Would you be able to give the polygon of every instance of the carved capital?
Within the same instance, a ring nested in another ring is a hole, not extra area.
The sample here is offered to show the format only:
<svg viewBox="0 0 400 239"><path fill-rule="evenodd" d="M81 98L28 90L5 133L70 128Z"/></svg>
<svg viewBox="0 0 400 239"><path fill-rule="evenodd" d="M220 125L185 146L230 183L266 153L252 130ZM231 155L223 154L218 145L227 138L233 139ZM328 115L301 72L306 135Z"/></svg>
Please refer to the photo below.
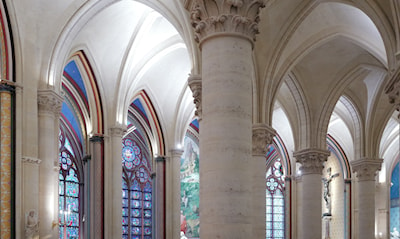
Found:
<svg viewBox="0 0 400 239"><path fill-rule="evenodd" d="M374 181L375 179L376 173L381 169L381 165L383 161L383 159L373 159L363 158L351 162L352 170L352 171L356 173L359 181Z"/></svg>
<svg viewBox="0 0 400 239"><path fill-rule="evenodd" d="M38 93L38 102L39 112L46 113L51 113L56 115L57 116L61 113L61 109L63 100L63 98L54 91L52 90L39 90Z"/></svg>
<svg viewBox="0 0 400 239"><path fill-rule="evenodd" d="M391 79L389 83L386 87L385 89L385 93L387 94L389 99L389 103L393 104L394 105L396 110L399 112L398 117L400 120L400 68L398 68L391 77Z"/></svg>
<svg viewBox="0 0 400 239"><path fill-rule="evenodd" d="M0 92L5 92L12 93L14 92L16 87L15 86L14 82L13 82L6 80L0 80Z"/></svg>
<svg viewBox="0 0 400 239"><path fill-rule="evenodd" d="M306 150L301 150L294 153L293 156L296 158L297 162L301 163L301 167L300 168L302 175L307 174L321 174L322 176L322 171L324 167L324 162L326 162L328 157L331 153L327 150L315 149L304 149Z"/></svg>
<svg viewBox="0 0 400 239"><path fill-rule="evenodd" d="M115 126L110 128L109 131L110 135L113 137L121 137L121 139L126 132L127 130L127 127L122 125L117 125Z"/></svg>
<svg viewBox="0 0 400 239"><path fill-rule="evenodd" d="M96 144L97 143L103 143L104 139L104 136L102 135L92 135L94 136L90 137L89 141L92 143Z"/></svg>
<svg viewBox="0 0 400 239"><path fill-rule="evenodd" d="M188 84L193 94L193 95L194 100L193 101L196 107L195 115L199 117L200 121L201 120L202 110L202 106L201 102L202 98L202 85L201 76L197 75L190 75L188 79Z"/></svg>
<svg viewBox="0 0 400 239"><path fill-rule="evenodd" d="M170 151L172 159L173 158L179 158L179 160L184 152L184 150L180 149L171 149Z"/></svg>
<svg viewBox="0 0 400 239"><path fill-rule="evenodd" d="M253 126L252 147L252 152L253 156L265 156L267 151L267 146L273 142L273 138L276 134L276 131L271 127L265 124L254 124Z"/></svg>
<svg viewBox="0 0 400 239"><path fill-rule="evenodd" d="M265 6L265 0L185 0L185 8L189 11L191 23L195 33L195 40L201 43L206 38L216 34L225 33L243 36L247 38L252 42L255 41L255 37L258 32L259 10Z"/></svg>

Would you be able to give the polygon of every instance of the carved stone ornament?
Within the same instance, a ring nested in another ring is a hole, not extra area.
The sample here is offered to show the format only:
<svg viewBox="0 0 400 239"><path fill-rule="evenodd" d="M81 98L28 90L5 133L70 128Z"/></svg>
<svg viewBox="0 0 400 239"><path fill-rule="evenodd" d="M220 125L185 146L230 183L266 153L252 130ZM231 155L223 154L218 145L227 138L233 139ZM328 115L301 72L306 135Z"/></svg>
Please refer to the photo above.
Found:
<svg viewBox="0 0 400 239"><path fill-rule="evenodd" d="M127 127L122 125L116 125L118 126L111 127L109 130L110 135L114 137L121 137L121 139L126 132L127 130Z"/></svg>
<svg viewBox="0 0 400 239"><path fill-rule="evenodd" d="M188 84L192 92L192 95L194 99L193 101L195 105L196 108L195 115L199 117L199 119L201 119L202 111L202 106L201 102L202 98L202 87L201 76L197 75L190 75L188 79Z"/></svg>
<svg viewBox="0 0 400 239"><path fill-rule="evenodd" d="M221 33L229 33L244 36L252 41L255 41L255 37L259 32L258 28L259 18L259 9L265 7L265 0L185 0L185 8L189 11L191 23L195 33L195 40L201 43L206 38Z"/></svg>
<svg viewBox="0 0 400 239"><path fill-rule="evenodd" d="M381 165L383 161L383 159L374 159L362 158L364 159L359 159L351 162L352 170L352 171L356 173L359 181L374 181L375 179L376 173L381 169Z"/></svg>
<svg viewBox="0 0 400 239"><path fill-rule="evenodd" d="M253 126L252 147L252 152L253 156L265 156L265 155L267 151L267 147L268 145L273 143L273 138L276 134L276 131L271 127L265 124L254 124Z"/></svg>
<svg viewBox="0 0 400 239"><path fill-rule="evenodd" d="M294 153L293 156L296 158L297 162L301 163L301 167L300 168L302 175L309 174L321 174L322 176L322 171L324 167L324 163L326 162L328 157L329 157L330 153L328 150L314 149L304 149L306 150L301 150Z"/></svg>
<svg viewBox="0 0 400 239"><path fill-rule="evenodd" d="M41 162L41 160L37 158L27 157L22 157L22 162L25 163L35 164L39 165Z"/></svg>
<svg viewBox="0 0 400 239"><path fill-rule="evenodd" d="M48 113L52 113L58 116L61 112L63 98L54 91L52 90L39 90L38 93L38 102L39 112Z"/></svg>
<svg viewBox="0 0 400 239"><path fill-rule="evenodd" d="M389 104L390 103L394 105L396 110L399 112L398 117L400 120L400 67L393 75L391 78L391 79L385 90L385 92L388 96L389 100Z"/></svg>

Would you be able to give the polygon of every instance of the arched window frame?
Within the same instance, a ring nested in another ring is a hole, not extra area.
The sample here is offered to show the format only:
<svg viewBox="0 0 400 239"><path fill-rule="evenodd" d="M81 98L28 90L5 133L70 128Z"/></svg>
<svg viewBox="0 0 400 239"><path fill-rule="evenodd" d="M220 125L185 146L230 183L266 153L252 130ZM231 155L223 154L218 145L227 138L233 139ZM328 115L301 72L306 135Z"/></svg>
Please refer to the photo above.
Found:
<svg viewBox="0 0 400 239"><path fill-rule="evenodd" d="M285 200L285 176L283 164L281 157L277 154L275 154L275 157L267 157L266 162L266 239L281 239L285 238L285 209L286 205ZM273 150L273 146L270 146L269 150Z"/></svg>
<svg viewBox="0 0 400 239"><path fill-rule="evenodd" d="M79 159L83 153L78 151L75 140L72 139L70 134L64 124L62 122L61 124L59 135L59 203L59 238L81 238L83 225L82 223L83 213L83 170L81 162ZM71 184L70 188L66 187ZM65 195L69 192L69 196ZM73 187L74 185L78 187Z"/></svg>
<svg viewBox="0 0 400 239"><path fill-rule="evenodd" d="M141 144L138 141L133 133L131 133L124 137L122 144L122 201L122 215L123 239L151 239L153 234L153 196L153 184L151 176L151 160Z"/></svg>

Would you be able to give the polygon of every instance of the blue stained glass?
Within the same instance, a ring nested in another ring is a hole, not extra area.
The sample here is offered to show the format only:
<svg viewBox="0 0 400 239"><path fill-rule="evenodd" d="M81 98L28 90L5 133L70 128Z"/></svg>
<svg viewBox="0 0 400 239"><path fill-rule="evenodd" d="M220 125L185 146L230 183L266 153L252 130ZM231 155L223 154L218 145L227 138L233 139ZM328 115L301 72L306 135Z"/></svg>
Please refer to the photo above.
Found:
<svg viewBox="0 0 400 239"><path fill-rule="evenodd" d="M141 197L141 193L136 191L132 193L132 198L135 199L140 199Z"/></svg>
<svg viewBox="0 0 400 239"><path fill-rule="evenodd" d="M128 226L123 226L122 229L122 233L124 234L128 234ZM128 238L127 236L126 238ZM123 236L123 238L124 238L124 237Z"/></svg>
<svg viewBox="0 0 400 239"><path fill-rule="evenodd" d="M67 238L70 239L74 239L79 237L79 229L77 228L72 227L68 227L67 230Z"/></svg>
<svg viewBox="0 0 400 239"><path fill-rule="evenodd" d="M145 201L144 204L144 208L147 209L151 209L151 202L147 201Z"/></svg>
<svg viewBox="0 0 400 239"><path fill-rule="evenodd" d="M66 182L66 195L76 197L78 197L79 191L79 184L74 183L70 182Z"/></svg>
<svg viewBox="0 0 400 239"><path fill-rule="evenodd" d="M129 239L128 235L124 235L123 234L122 239Z"/></svg>
<svg viewBox="0 0 400 239"><path fill-rule="evenodd" d="M74 182L79 183L79 181L77 177L74 169L72 167L69 171L69 173L66 178L66 181L70 181Z"/></svg>
<svg viewBox="0 0 400 239"><path fill-rule="evenodd" d="M151 199L151 193L145 193L145 195L144 196L146 201L150 201Z"/></svg>
<svg viewBox="0 0 400 239"><path fill-rule="evenodd" d="M64 195L64 182L63 181L59 181L59 195Z"/></svg>
<svg viewBox="0 0 400 239"><path fill-rule="evenodd" d="M148 218L151 217L151 210L144 210L144 216Z"/></svg>
<svg viewBox="0 0 400 239"><path fill-rule="evenodd" d="M67 205L66 205L68 209L72 211L77 212L79 211L79 200L80 199L76 198L67 197L66 200Z"/></svg>
<svg viewBox="0 0 400 239"><path fill-rule="evenodd" d="M127 138L122 141L123 145L122 158L122 168L123 172L122 183L122 195L123 225L127 226L126 230L123 234L130 239L144 239L148 238L151 239L152 227L151 229L152 224L151 219L152 214L151 210L152 206L151 199L152 201L152 188L150 175L147 168L148 161L142 153L143 152L138 143L131 139Z"/></svg>
<svg viewBox="0 0 400 239"><path fill-rule="evenodd" d="M152 222L151 219L145 219L144 221L144 225L147 226L151 226Z"/></svg>
<svg viewBox="0 0 400 239"><path fill-rule="evenodd" d="M132 207L134 208L138 208L142 205L140 205L140 201L136 200L132 200Z"/></svg>
<svg viewBox="0 0 400 239"><path fill-rule="evenodd" d="M128 225L128 217L124 215L123 214L122 223L124 225ZM128 228L127 226L126 228Z"/></svg>
<svg viewBox="0 0 400 239"><path fill-rule="evenodd" d="M145 227L144 230L144 234L146 235L150 235L151 233L151 228L149 227Z"/></svg>
<svg viewBox="0 0 400 239"><path fill-rule="evenodd" d="M131 219L133 227L134 226L140 226L140 220L137 218L133 218L134 219Z"/></svg>
<svg viewBox="0 0 400 239"><path fill-rule="evenodd" d="M129 203L128 199L124 198L122 201L122 205L124 209L125 208L128 207Z"/></svg>
<svg viewBox="0 0 400 239"><path fill-rule="evenodd" d="M279 157L272 162L269 162L268 165L270 165L266 170L266 230L266 239L284 239L284 234L285 224L284 226L285 218L284 212L285 210L284 187L283 174L284 176L283 168ZM268 163L268 157L267 160Z"/></svg>
<svg viewBox="0 0 400 239"><path fill-rule="evenodd" d="M135 217L139 217L140 215L140 210L139 209L136 209L132 210L132 216Z"/></svg>
<svg viewBox="0 0 400 239"><path fill-rule="evenodd" d="M141 231L140 229L142 228L139 227L132 227L132 230L131 231L133 235L139 235Z"/></svg>

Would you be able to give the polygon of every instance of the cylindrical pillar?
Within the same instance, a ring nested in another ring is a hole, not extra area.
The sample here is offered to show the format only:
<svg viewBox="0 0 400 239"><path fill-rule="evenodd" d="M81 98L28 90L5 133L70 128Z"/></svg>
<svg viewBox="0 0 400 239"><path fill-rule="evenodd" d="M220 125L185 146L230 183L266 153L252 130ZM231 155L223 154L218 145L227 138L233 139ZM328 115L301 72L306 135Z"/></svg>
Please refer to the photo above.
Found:
<svg viewBox="0 0 400 239"><path fill-rule="evenodd" d="M155 216L155 223L153 223L153 231L155 235L155 238L160 239L165 239L165 156L159 156L155 158L155 176L153 179L154 199L153 204L154 202Z"/></svg>
<svg viewBox="0 0 400 239"><path fill-rule="evenodd" d="M323 165L330 153L326 150L314 149L305 149L294 153L293 155L301 165L300 169L301 171L302 189L300 197L301 203L302 205L300 215L301 215L300 224L301 229L300 239L321 239L322 235L322 204L321 200L322 190L322 175Z"/></svg>
<svg viewBox="0 0 400 239"><path fill-rule="evenodd" d="M358 220L357 237L355 238L362 239L375 239L375 180L376 172L380 170L383 159L371 159L365 158L363 159L359 159L351 162L352 169L357 175L358 193L357 197L358 205Z"/></svg>
<svg viewBox="0 0 400 239"><path fill-rule="evenodd" d="M122 216L122 168L121 163L117 163L122 160L122 138L126 131L126 127L120 126L116 126L110 129L111 141L111 153L112 155L108 162L106 162L107 167L111 167L109 171L106 175L111 179L108 187L109 203L106 204L112 206L107 206L107 211L109 214L110 220L108 221L111 225L109 227L111 230L111 238L122 238L122 228L121 224Z"/></svg>
<svg viewBox="0 0 400 239"><path fill-rule="evenodd" d="M0 236L5 239L12 238L12 230L13 224L12 220L13 208L13 203L14 199L12 194L13 188L13 177L12 173L13 163L13 118L12 99L15 87L5 83L5 81L1 81L0 86L0 125L1 129L0 144L0 182L1 186L0 197Z"/></svg>
<svg viewBox="0 0 400 239"><path fill-rule="evenodd" d="M180 207L181 203L180 192L181 189L180 184L180 160L184 150L178 149L171 149L170 152L170 158L166 161L166 165L168 169L167 171L166 178L167 183L166 186L167 196L166 200L167 205L166 210L167 218L166 222L166 226L169 232L167 235L167 239L180 238Z"/></svg>
<svg viewBox="0 0 400 239"><path fill-rule="evenodd" d="M96 238L100 239L104 238L104 199L104 182L103 173L104 165L103 146L104 140L102 135L95 135L90 138L91 151L90 170L90 216L89 220L90 226L90 238ZM120 192L122 194L122 188Z"/></svg>
<svg viewBox="0 0 400 239"><path fill-rule="evenodd" d="M253 179L251 190L252 188L252 213L252 238L266 238L266 158L267 146L273 142L273 138L276 133L272 128L265 124L253 124L252 149L252 159L251 166L252 181Z"/></svg>
<svg viewBox="0 0 400 239"><path fill-rule="evenodd" d="M39 176L39 198L39 202L40 238L58 238L59 231L58 228L58 189L59 151L58 134L59 128L58 119L61 111L62 101L62 97L53 91L51 90L40 90L38 94L39 120L39 135L38 140L39 144L39 158L41 161L39 168L40 173Z"/></svg>
<svg viewBox="0 0 400 239"><path fill-rule="evenodd" d="M217 1L207 0L201 1L187 0L185 6L190 12L191 21L195 31L195 38L200 44L202 54L201 105L201 115L200 154L202 158L200 162L200 219L201 223L200 238L234 238L246 238L252 234L252 179L250 175L252 152L252 104L254 69L252 54L253 43L257 29L259 9L264 6L262 1Z"/></svg>

